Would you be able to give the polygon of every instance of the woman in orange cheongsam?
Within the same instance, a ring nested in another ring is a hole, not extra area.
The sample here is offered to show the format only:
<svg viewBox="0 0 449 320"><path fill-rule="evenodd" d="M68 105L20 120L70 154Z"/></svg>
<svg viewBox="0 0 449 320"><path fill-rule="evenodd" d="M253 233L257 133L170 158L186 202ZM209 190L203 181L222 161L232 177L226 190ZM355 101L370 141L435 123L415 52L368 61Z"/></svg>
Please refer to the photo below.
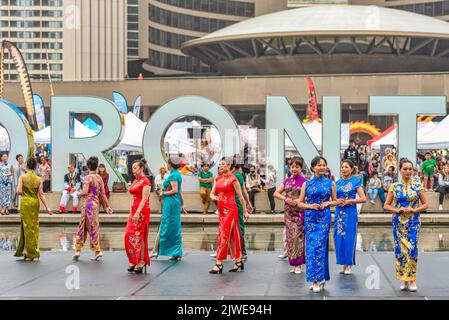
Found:
<svg viewBox="0 0 449 320"><path fill-rule="evenodd" d="M217 203L219 214L219 223L218 240L216 258L216 266L209 272L213 274L222 273L223 269L222 261L227 259L228 254L235 260L234 268L229 272L236 272L240 270L244 270L244 265L241 260L242 254L242 241L238 213L238 208L235 199L236 193L242 205L245 221L249 216L246 208L246 204L237 178L233 175L230 167L231 163L222 158L219 164L218 172L219 176L216 179L211 195L211 199Z"/></svg>
<svg viewBox="0 0 449 320"><path fill-rule="evenodd" d="M132 169L135 179L132 184L129 191L133 196L133 202L127 224L125 235L125 247L129 262L128 272L142 273L146 266L151 264L148 252L148 240L150 221L150 207L149 200L151 188L151 183L145 175L144 173L145 161L139 160L133 163Z"/></svg>

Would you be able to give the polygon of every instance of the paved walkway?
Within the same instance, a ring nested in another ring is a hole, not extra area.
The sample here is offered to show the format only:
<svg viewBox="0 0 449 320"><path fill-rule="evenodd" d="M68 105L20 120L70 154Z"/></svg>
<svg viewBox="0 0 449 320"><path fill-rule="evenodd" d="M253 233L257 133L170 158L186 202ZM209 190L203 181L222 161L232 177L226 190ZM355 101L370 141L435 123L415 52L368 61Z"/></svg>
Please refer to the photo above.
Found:
<svg viewBox="0 0 449 320"><path fill-rule="evenodd" d="M418 292L414 293L398 291L399 282L395 279L393 253L358 253L357 258L358 265L351 276L337 274L341 267L336 266L334 253L330 252L331 281L327 284L325 293L315 294L308 290L304 275L289 274L288 262L277 259L278 253L250 253L244 272L234 274L226 272L222 275L211 275L207 273L214 264L207 252L188 251L181 262L172 262L163 257L153 260L148 275L127 274L127 260L124 251L105 252L104 261L98 262L88 261L91 253L86 251L78 263L71 262L71 252L43 252L40 261L32 262L24 262L5 252L0 253L0 299L31 299L35 298L54 299L209 299L390 299L449 299L449 252L420 253L418 276ZM79 289L69 290L65 284L75 285L73 266L79 267ZM225 269L233 267L230 261Z"/></svg>

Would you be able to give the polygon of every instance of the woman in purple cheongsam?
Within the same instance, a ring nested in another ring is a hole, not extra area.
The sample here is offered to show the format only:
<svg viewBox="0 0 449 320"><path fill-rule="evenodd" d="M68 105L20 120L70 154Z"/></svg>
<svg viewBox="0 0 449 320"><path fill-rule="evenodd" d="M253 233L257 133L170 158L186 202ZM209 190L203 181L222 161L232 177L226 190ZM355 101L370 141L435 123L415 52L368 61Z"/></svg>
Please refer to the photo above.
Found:
<svg viewBox="0 0 449 320"><path fill-rule="evenodd" d="M306 180L301 174L304 162L302 158L296 157L292 159L289 169L291 176L284 181L279 187L274 194L275 198L284 201L284 208L286 251L291 267L292 265L291 273L300 274L302 273L301 267L305 262L305 239L304 216L304 211L299 208L295 202L295 200L299 199L302 186L306 181Z"/></svg>

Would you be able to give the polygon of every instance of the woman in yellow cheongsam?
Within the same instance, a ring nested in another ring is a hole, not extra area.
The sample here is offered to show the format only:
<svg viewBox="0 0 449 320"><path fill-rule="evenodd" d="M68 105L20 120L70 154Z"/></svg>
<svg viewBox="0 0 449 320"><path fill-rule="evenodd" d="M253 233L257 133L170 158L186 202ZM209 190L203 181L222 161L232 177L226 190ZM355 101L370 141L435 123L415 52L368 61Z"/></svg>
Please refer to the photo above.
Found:
<svg viewBox="0 0 449 320"><path fill-rule="evenodd" d="M417 263L418 253L418 239L420 227L420 213L428 208L428 201L421 182L412 181L413 167L413 163L406 159L401 161L399 167L402 178L400 182L394 183L390 186L384 208L393 214L393 230L395 246L395 259L396 275L398 280L402 280L405 283L401 286L401 290L417 291L416 282Z"/></svg>

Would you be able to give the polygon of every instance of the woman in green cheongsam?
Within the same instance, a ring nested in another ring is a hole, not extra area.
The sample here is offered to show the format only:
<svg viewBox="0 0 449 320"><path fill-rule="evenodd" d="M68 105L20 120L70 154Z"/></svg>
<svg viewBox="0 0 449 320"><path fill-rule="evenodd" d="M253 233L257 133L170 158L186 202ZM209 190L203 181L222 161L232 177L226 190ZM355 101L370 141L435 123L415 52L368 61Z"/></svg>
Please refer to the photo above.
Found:
<svg viewBox="0 0 449 320"><path fill-rule="evenodd" d="M32 261L40 257L39 248L39 211L40 207L39 198L42 202L50 215L54 213L49 207L43 191L42 179L36 175L34 171L37 164L36 159L32 157L27 162L28 171L27 174L20 176L18 183L17 194L21 196L20 205L21 229L19 242L15 256L19 258L23 256L25 260Z"/></svg>

